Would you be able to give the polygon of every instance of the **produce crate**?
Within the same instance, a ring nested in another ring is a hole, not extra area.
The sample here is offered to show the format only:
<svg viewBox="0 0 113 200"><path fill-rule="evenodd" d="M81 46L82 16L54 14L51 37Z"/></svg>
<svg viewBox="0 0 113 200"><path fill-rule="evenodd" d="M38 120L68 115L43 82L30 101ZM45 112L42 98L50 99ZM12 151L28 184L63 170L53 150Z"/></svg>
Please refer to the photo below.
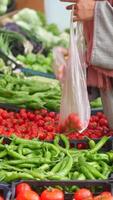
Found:
<svg viewBox="0 0 113 200"><path fill-rule="evenodd" d="M15 61L13 60L9 57L3 52L0 50L0 57L4 59L6 66L8 62L12 63L14 66L15 67L11 70L15 71L13 70L18 70L23 73L27 76L39 76L49 78L56 79L56 76L54 74L50 73L46 73L33 70L28 68L24 68L23 66L19 64Z"/></svg>
<svg viewBox="0 0 113 200"><path fill-rule="evenodd" d="M22 67L19 68L21 72L22 72L27 76L42 76L43 77L55 79L56 78L54 74L45 73L37 71L34 71L34 70Z"/></svg>
<svg viewBox="0 0 113 200"><path fill-rule="evenodd" d="M15 192L16 186L20 183L25 182L23 183L28 183L32 188L33 190L38 192L39 195L45 188L46 188L50 186L51 187L56 187L54 186L58 187L57 186L63 187L68 186L66 187L73 186L78 186L80 188L87 188L91 190L95 195L97 195L102 192L105 191L110 191L113 195L113 181L112 179L110 180L100 180L96 181L98 180L92 181L89 180L85 181L30 181L32 180L27 181L13 182L12 185L12 195L11 200L14 200L15 198ZM72 200L73 198L73 193L71 193L65 192L65 200Z"/></svg>
<svg viewBox="0 0 113 200"><path fill-rule="evenodd" d="M4 198L6 200L10 200L11 196L11 190L10 185L2 183L0 183L0 193Z"/></svg>
<svg viewBox="0 0 113 200"><path fill-rule="evenodd" d="M98 112L103 112L103 108L102 107L100 108L92 108L91 110L91 114L94 115Z"/></svg>

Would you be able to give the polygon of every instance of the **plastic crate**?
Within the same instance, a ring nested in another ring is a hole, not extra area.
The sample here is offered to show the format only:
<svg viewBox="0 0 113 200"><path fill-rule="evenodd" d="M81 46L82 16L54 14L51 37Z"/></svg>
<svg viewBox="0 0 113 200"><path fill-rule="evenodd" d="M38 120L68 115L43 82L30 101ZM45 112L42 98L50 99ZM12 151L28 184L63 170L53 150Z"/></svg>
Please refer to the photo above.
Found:
<svg viewBox="0 0 113 200"><path fill-rule="evenodd" d="M88 180L84 181L30 181L32 180L27 181L13 182L12 185L12 195L11 200L14 200L15 198L15 194L16 196L15 192L16 186L20 183L25 182L23 183L28 183L34 191L37 191L39 195L45 188L46 188L50 186L51 187L59 186L63 187L68 186L75 186L75 185L81 188L87 188L93 191L95 195L97 195L102 192L105 191L110 191L113 195L113 180L111 179L109 180L100 180L96 181L98 180L92 181ZM71 193L65 192L65 200L72 200L73 198L73 193Z"/></svg>
<svg viewBox="0 0 113 200"><path fill-rule="evenodd" d="M4 198L6 200L10 200L11 198L11 190L10 185L2 183L0 183L0 193Z"/></svg>
<svg viewBox="0 0 113 200"><path fill-rule="evenodd" d="M51 73L45 73L37 71L30 69L22 67L20 68L19 68L21 72L22 72L27 76L39 76L53 79L56 79L55 75Z"/></svg>

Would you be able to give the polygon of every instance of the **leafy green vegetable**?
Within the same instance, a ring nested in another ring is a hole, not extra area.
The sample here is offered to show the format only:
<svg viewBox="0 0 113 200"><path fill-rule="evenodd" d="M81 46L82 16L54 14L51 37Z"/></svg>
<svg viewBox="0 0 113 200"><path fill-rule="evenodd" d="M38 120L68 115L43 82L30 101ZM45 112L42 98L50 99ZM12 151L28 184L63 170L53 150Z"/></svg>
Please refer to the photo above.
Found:
<svg viewBox="0 0 113 200"><path fill-rule="evenodd" d="M16 23L24 28L28 29L29 30L35 29L35 27L43 25L42 24L42 23L39 16L38 16L36 11L28 8L24 8L26 9L23 9L17 13L17 14L13 16L13 19Z"/></svg>
<svg viewBox="0 0 113 200"><path fill-rule="evenodd" d="M57 25L53 23L52 24L48 24L46 27L46 30L53 33L53 34L57 36L60 35L60 31Z"/></svg>
<svg viewBox="0 0 113 200"><path fill-rule="evenodd" d="M53 57L51 53L47 55L49 56L47 57L46 57L42 54L36 54L38 55L31 53L29 54L28 54L24 56L21 55L17 56L17 60L21 61L24 65L25 63L24 67L32 69L38 71L48 73L53 73L52 65L53 63Z"/></svg>
<svg viewBox="0 0 113 200"><path fill-rule="evenodd" d="M0 15L4 15L2 14L6 13L9 2L8 0L0 0Z"/></svg>
<svg viewBox="0 0 113 200"><path fill-rule="evenodd" d="M38 13L35 11L31 9L26 8L18 12L13 18L14 22L21 27L29 31L32 31L37 39L43 43L44 48L52 48L59 45L64 47L68 47L69 43L69 34L65 32L63 34L61 33L60 32L57 26L58 25L53 24L47 25L45 18L45 16L39 12Z"/></svg>
<svg viewBox="0 0 113 200"><path fill-rule="evenodd" d="M92 108L98 108L102 107L102 103L101 98L97 98L97 99L91 102L90 104Z"/></svg>
<svg viewBox="0 0 113 200"><path fill-rule="evenodd" d="M37 14L40 19L42 26L46 26L47 24L46 18L44 13L43 13L39 11L38 10Z"/></svg>

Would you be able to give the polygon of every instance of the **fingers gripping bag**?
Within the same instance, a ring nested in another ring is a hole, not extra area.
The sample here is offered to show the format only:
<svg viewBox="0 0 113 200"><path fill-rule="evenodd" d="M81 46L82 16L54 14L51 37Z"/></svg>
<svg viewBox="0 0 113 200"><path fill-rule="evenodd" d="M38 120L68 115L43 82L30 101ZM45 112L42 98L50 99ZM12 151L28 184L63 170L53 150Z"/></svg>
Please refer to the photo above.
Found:
<svg viewBox="0 0 113 200"><path fill-rule="evenodd" d="M90 116L90 106L88 96L86 78L86 67L84 56L84 44L83 29L82 24L77 22L73 24L73 15L72 13L71 20L70 37L70 41L69 54L66 67L65 66L65 71L63 79L62 90L62 95L60 113L60 126L62 123L62 127L64 126L63 125L69 129L76 131L81 132L87 128L89 122Z"/></svg>
<svg viewBox="0 0 113 200"><path fill-rule="evenodd" d="M63 82L64 72L65 66L66 68L66 63L68 54L68 50L62 47L56 47L54 48L53 49L53 58L54 60L53 69L57 79L60 81L62 87Z"/></svg>

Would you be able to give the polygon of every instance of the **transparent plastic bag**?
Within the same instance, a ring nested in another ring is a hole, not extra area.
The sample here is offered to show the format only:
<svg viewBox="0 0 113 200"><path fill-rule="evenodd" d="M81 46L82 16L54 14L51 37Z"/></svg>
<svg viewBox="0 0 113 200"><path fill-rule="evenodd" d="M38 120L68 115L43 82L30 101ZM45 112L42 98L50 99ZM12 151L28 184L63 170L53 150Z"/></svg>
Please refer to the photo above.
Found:
<svg viewBox="0 0 113 200"><path fill-rule="evenodd" d="M81 124L81 130L78 131L81 132L85 129L87 128L89 122L90 116L90 106L88 96L86 78L86 66L84 58L84 44L83 29L82 24L77 22L73 24L72 18L73 18L71 15L71 21L70 36L70 40L69 57L67 62L67 66L65 68L65 73L62 88L62 97L61 101L60 118L60 123L63 123L66 118L72 113L74 113L79 117Z"/></svg>
<svg viewBox="0 0 113 200"><path fill-rule="evenodd" d="M53 49L53 57L54 61L53 65L53 69L57 79L60 81L61 85L63 84L63 81L65 68L67 64L67 62L68 50L64 48L60 47L56 47L54 48Z"/></svg>

